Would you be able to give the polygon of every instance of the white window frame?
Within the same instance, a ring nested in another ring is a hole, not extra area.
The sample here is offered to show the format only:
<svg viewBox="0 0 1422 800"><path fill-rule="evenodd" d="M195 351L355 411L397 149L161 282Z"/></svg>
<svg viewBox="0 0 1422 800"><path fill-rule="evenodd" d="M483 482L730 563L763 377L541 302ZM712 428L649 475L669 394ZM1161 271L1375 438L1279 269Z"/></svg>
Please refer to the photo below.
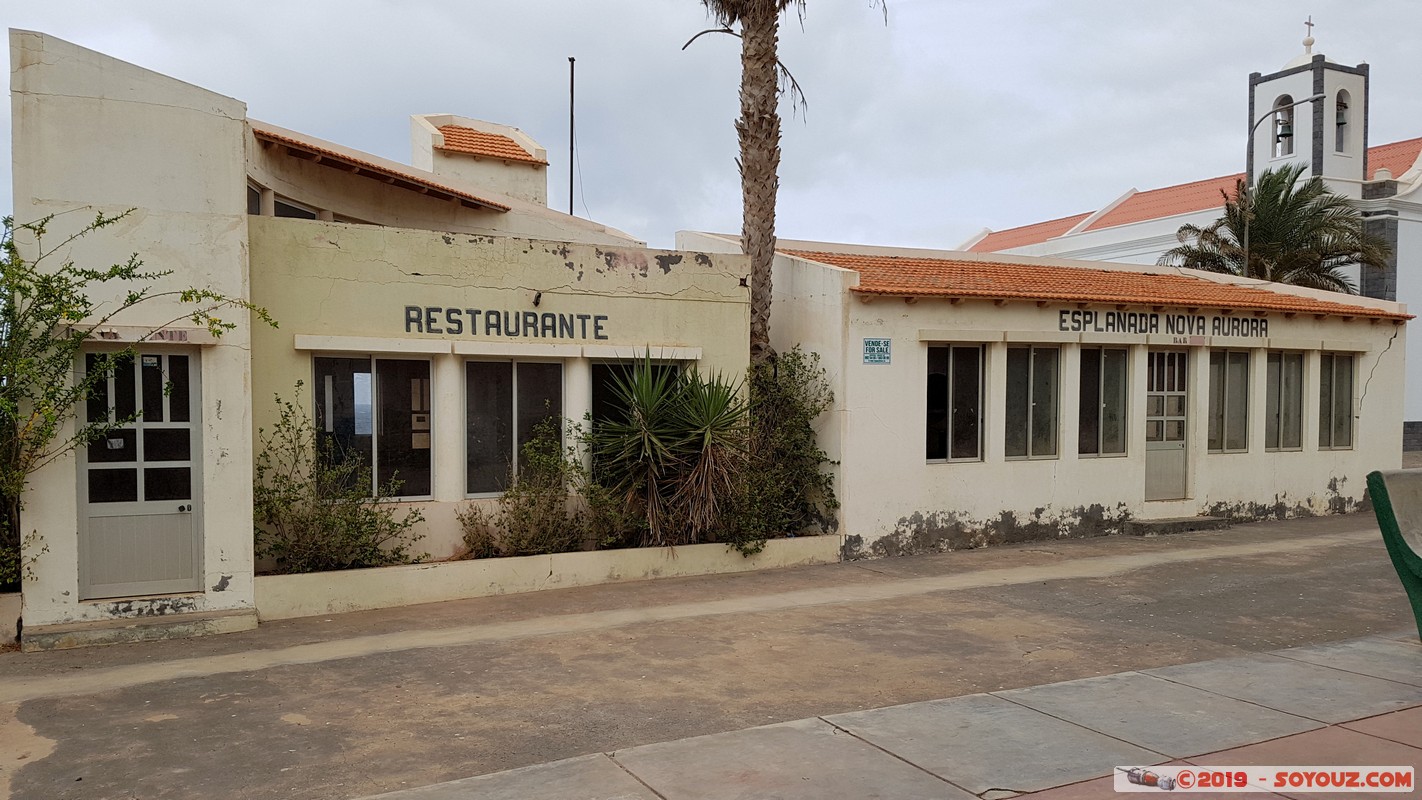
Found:
<svg viewBox="0 0 1422 800"><path fill-rule="evenodd" d="M925 398L927 391L927 354L934 349L947 349L949 354L945 403L944 458L925 458L925 462L931 464L968 463L981 463L985 461L985 430L986 422L985 405L987 398L987 374L989 349L983 342L930 342L925 353ZM975 455L970 457L952 457L953 427L953 350L957 348L970 348L978 351L977 387L978 386L976 415L978 432ZM927 422L925 413L924 421L925 427Z"/></svg>
<svg viewBox="0 0 1422 800"><path fill-rule="evenodd" d="M1098 346L1093 345L1078 348L1078 381L1081 374L1080 365L1086 352L1093 351L1101 354L1100 360L1101 368L1098 375L1097 388L1097 395L1101 400L1095 412L1097 433L1096 438L1097 453L1084 453L1080 451L1080 437L1078 433L1077 457L1082 459L1095 458L1120 458L1129 456L1131 438L1130 416L1131 394L1131 348L1124 346L1113 347L1104 345ZM1116 351L1125 354L1125 368L1122 381L1125 388L1125 394L1121 411L1122 439L1122 449L1118 452L1104 452L1103 439L1104 435L1105 387L1106 372L1104 368L1105 353L1109 351Z"/></svg>
<svg viewBox="0 0 1422 800"><path fill-rule="evenodd" d="M1233 454L1249 452L1249 443L1251 432L1250 408L1251 394L1252 352L1247 349L1225 349L1210 349L1206 365L1207 376L1212 376L1212 362L1215 354L1220 354L1224 360L1222 401L1220 408L1220 448L1210 447L1207 436L1207 452L1214 454ZM1229 407L1230 403L1229 367L1230 355L1243 354L1245 366L1243 409L1238 412L1244 419L1244 446L1240 448L1229 448L1229 427L1232 417ZM1207 432L1213 422L1214 412L1207 402L1206 428ZM1207 400L1212 401L1214 397L1214 385L1212 379L1207 382Z"/></svg>
<svg viewBox="0 0 1422 800"><path fill-rule="evenodd" d="M463 488L465 499L486 499L502 497L504 491L469 492L469 468L468 433L470 422L468 415L469 404L468 400L469 386L467 365L471 363L492 363L507 364L511 365L512 390L509 409L512 453L510 463L511 475L517 475L520 468L519 462L521 447L518 441L518 408L519 388L518 365L526 363L555 364L559 366L559 385L560 407L557 412L561 421L566 419L568 363L566 359L530 357L504 358L488 356L473 356L460 359L462 415ZM560 441L565 448L567 433L564 425L560 423Z"/></svg>
<svg viewBox="0 0 1422 800"><path fill-rule="evenodd" d="M1265 355L1265 374L1266 392L1264 408L1265 420L1265 452L1293 452L1302 451L1305 437L1303 421L1305 410L1306 359L1301 351L1279 350L1268 350ZM1284 431L1282 412L1284 400L1284 383L1285 365L1290 358L1298 359L1297 403L1298 407L1298 446L1283 447ZM1270 369L1270 358L1279 357L1279 381L1275 382L1269 379ZM1269 421L1271 416L1277 418L1274 441L1270 442Z"/></svg>
<svg viewBox="0 0 1422 800"><path fill-rule="evenodd" d="M1004 457L1005 461L1050 460L1059 459L1061 448L1061 397L1062 347L1054 345L1009 344L1005 352L1005 368L1003 385ZM1039 400L1034 393L1036 373L1036 358L1038 351L1049 351L1056 353L1055 379L1052 384L1050 401L1053 420L1053 438L1052 453L1038 454L1033 452L1033 428L1039 414ZM1028 370L1027 379L1027 417L1022 423L1025 429L1026 454L1006 455L1007 432L1015 426L1010 416L1011 410L1008 406L1009 384L1011 377L1010 358L1013 350L1026 350Z"/></svg>
<svg viewBox="0 0 1422 800"><path fill-rule="evenodd" d="M433 500L438 478L438 440L435 434L434 400L437 396L433 358L425 357L407 357L403 354L385 353L320 351L311 353L312 395L312 421L316 419L315 399L317 378L316 363L317 358L364 359L369 360L371 371L371 451L369 467L371 474L370 496L374 497L379 487L379 450L380 402L378 362L384 360L423 362L429 365L430 397L430 432L431 439L429 451L430 465L430 492L422 495L394 495L385 499L403 502L419 502ZM328 402L331 396L327 393Z"/></svg>
<svg viewBox="0 0 1422 800"><path fill-rule="evenodd" d="M1320 415L1319 450L1354 450L1357 434L1355 421L1356 415L1357 368L1356 353L1322 352L1319 361L1327 360L1332 361L1327 371L1331 380L1329 397L1331 401L1326 408L1322 403L1323 377L1325 370L1320 362ZM1337 409L1338 385L1338 362L1345 359L1349 366L1349 391L1347 395L1347 416L1349 442L1345 445L1337 445L1334 441L1333 432ZM1325 415L1328 424L1324 425Z"/></svg>

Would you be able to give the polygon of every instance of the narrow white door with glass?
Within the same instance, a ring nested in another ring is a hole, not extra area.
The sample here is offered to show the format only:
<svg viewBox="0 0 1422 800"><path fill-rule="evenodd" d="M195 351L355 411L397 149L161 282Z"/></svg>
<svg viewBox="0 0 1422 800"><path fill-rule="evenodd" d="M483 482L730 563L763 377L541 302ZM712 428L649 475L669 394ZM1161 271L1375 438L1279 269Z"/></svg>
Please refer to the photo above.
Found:
<svg viewBox="0 0 1422 800"><path fill-rule="evenodd" d="M1187 388L1186 351L1150 351L1148 355L1147 375L1145 500L1180 500L1187 496L1187 454L1186 440L1188 397Z"/></svg>
<svg viewBox="0 0 1422 800"><path fill-rule="evenodd" d="M108 598L196 591L201 589L198 479L201 451L200 401L196 351L144 350L118 361L111 375L98 383L86 406L88 421L122 423L80 451L80 599ZM86 373L103 367L103 355L91 353L83 357Z"/></svg>

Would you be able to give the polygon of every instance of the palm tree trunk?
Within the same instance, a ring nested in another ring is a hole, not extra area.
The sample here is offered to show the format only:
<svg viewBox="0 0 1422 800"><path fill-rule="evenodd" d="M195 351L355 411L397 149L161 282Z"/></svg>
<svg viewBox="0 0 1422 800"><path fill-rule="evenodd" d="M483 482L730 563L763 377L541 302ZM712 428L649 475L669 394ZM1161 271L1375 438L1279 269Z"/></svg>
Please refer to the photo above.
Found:
<svg viewBox="0 0 1422 800"><path fill-rule="evenodd" d="M780 7L776 0L758 0L746 4L741 20L742 47L741 116L736 125L739 143L743 199L742 245L751 262L750 356L753 363L763 363L773 355L769 332L772 291L772 266L775 248L775 219L780 153L780 119L778 114L777 51Z"/></svg>

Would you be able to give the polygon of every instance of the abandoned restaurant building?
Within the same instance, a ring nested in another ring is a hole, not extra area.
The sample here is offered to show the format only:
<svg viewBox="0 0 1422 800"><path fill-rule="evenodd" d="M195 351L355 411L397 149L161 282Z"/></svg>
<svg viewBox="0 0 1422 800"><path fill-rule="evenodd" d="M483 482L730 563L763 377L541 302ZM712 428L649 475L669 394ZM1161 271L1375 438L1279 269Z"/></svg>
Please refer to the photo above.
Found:
<svg viewBox="0 0 1422 800"><path fill-rule="evenodd" d="M276 394L299 403L319 428L368 458L375 481L399 474L401 502L424 512L419 550L444 558L458 546L457 507L497 499L522 441L549 416L580 420L597 406L612 365L642 356L740 376L748 355L748 265L734 238L683 231L675 251L651 250L627 234L547 208L545 151L518 129L450 115L412 117L412 167L249 118L244 103L40 33L11 30L15 219L22 224L54 213L57 233L78 229L96 212L128 215L68 248L76 264L108 265L138 253L166 290L196 285L267 308L279 328L233 314L237 327L216 339L165 301L144 304L99 331L94 351L136 343L137 359L111 376L86 413L138 419L33 476L24 500L30 572L22 583L24 638L35 647L248 629L263 611L253 543L253 463L261 431L277 421ZM775 265L774 345L819 353L836 396L817 433L832 459L841 506L835 534L821 538L833 558L890 555L1025 539L1118 532L1126 520L1216 514L1245 517L1349 511L1360 501L1367 470L1398 466L1406 311L1400 304L1179 270L1037 258L782 241Z"/></svg>
<svg viewBox="0 0 1422 800"><path fill-rule="evenodd" d="M11 30L15 218L20 224L56 214L50 235L62 235L103 214L131 212L118 223L75 241L70 255L79 265L109 265L138 252L149 270L172 272L158 288L204 287L266 307L280 327L250 322L240 310L237 328L215 339L171 303L145 303L98 333L95 349L160 332L137 346L138 359L110 379L96 413L141 416L129 426L32 476L25 500L25 527L39 533L26 549L33 577L23 582L24 638L32 644L102 641L133 619L162 619L171 633L217 632L255 626L252 479L256 432L278 420L274 395L301 402L320 429L368 457L376 481L399 474L401 498L425 515L418 551L448 557L461 540L454 510L469 499L497 497L520 446L548 415L581 420L604 389L610 363L644 355L738 376L747 367L749 318L744 256L651 251L627 234L548 209L546 202L546 152L517 129L445 115L412 118L413 168L249 118L243 103L42 34Z"/></svg>

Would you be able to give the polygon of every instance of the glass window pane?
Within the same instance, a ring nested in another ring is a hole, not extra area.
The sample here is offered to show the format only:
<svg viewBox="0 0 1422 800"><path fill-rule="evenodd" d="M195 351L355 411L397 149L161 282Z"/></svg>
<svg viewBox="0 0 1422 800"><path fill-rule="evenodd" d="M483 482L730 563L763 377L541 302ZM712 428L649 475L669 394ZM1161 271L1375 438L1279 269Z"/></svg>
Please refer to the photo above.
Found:
<svg viewBox="0 0 1422 800"><path fill-rule="evenodd" d="M1353 380L1353 358L1349 356L1335 356L1334 367L1335 386L1333 396L1334 405L1333 414L1333 446L1339 448L1351 447Z"/></svg>
<svg viewBox="0 0 1422 800"><path fill-rule="evenodd" d="M507 488L512 469L513 389L513 364L506 362L467 362L466 367L466 419L467 443L466 488L469 493L499 492Z"/></svg>
<svg viewBox="0 0 1422 800"><path fill-rule="evenodd" d="M373 444L371 381L371 362L364 358L339 358L315 357L314 416L321 456L328 465L342 464L348 459L355 459L369 467L371 463ZM358 385L364 389L357 392Z"/></svg>
<svg viewBox="0 0 1422 800"><path fill-rule="evenodd" d="M136 467L124 469L88 469L88 499L90 503L123 502L132 502L138 499Z"/></svg>
<svg viewBox="0 0 1422 800"><path fill-rule="evenodd" d="M134 428L111 430L105 437L90 443L87 448L87 459L89 463L137 462L137 433Z"/></svg>
<svg viewBox="0 0 1422 800"><path fill-rule="evenodd" d="M1165 441L1184 441L1185 420L1172 419L1165 421Z"/></svg>
<svg viewBox="0 0 1422 800"><path fill-rule="evenodd" d="M1240 352L1229 352L1227 364L1227 384L1225 434L1225 449L1235 451L1247 450L1248 394L1248 353Z"/></svg>
<svg viewBox="0 0 1422 800"><path fill-rule="evenodd" d="M1331 446L1332 430L1333 398L1333 368L1334 360L1332 354L1322 354L1320 361L1320 384L1319 445L1326 448Z"/></svg>
<svg viewBox="0 0 1422 800"><path fill-rule="evenodd" d="M149 501L184 500L191 499L191 471L189 467L144 469L144 500Z"/></svg>
<svg viewBox="0 0 1422 800"><path fill-rule="evenodd" d="M1283 356L1281 383L1280 418L1280 447L1298 450L1302 445L1303 356L1301 353L1290 353Z"/></svg>
<svg viewBox="0 0 1422 800"><path fill-rule="evenodd" d="M114 361L114 395L112 399L115 421L131 420L138 414L135 361L132 356L126 355Z"/></svg>
<svg viewBox="0 0 1422 800"><path fill-rule="evenodd" d="M1127 397L1128 393L1127 372L1127 350L1113 349L1103 351L1102 380L1102 390L1101 453L1106 454L1122 454L1126 452L1126 437Z"/></svg>
<svg viewBox="0 0 1422 800"><path fill-rule="evenodd" d="M1280 444L1282 373L1282 353L1271 352L1266 355L1266 395L1265 418L1265 448L1278 448Z"/></svg>
<svg viewBox="0 0 1422 800"><path fill-rule="evenodd" d="M90 422L103 422L109 419L110 400L108 394L108 381L106 377L96 382L87 400L87 407L86 420ZM100 355L91 353L85 355L85 375L92 375L100 369Z"/></svg>
<svg viewBox="0 0 1422 800"><path fill-rule="evenodd" d="M162 357L158 355L148 354L139 356L141 362L143 411L142 418L145 422L160 422L164 420L164 394L165 378L162 368Z"/></svg>
<svg viewBox="0 0 1422 800"><path fill-rule="evenodd" d="M179 461L187 461L191 459L190 440L191 431L187 428L175 429L144 429L144 462Z"/></svg>
<svg viewBox="0 0 1422 800"><path fill-rule="evenodd" d="M1102 349L1082 349L1081 354L1078 435L1078 453L1083 454L1096 454L1100 452L1101 426L1103 415L1102 388Z"/></svg>
<svg viewBox="0 0 1422 800"><path fill-rule="evenodd" d="M516 458L521 458L524 446L534 438L545 423L551 425L560 447L562 442L562 365L554 363L519 363L517 367L517 421L518 433Z"/></svg>
<svg viewBox="0 0 1422 800"><path fill-rule="evenodd" d="M948 395L949 347L929 347L926 392L926 433L925 456L928 460L947 459Z"/></svg>
<svg viewBox="0 0 1422 800"><path fill-rule="evenodd" d="M1031 456L1052 456L1057 454L1057 381L1059 350L1052 348L1032 348L1032 355Z"/></svg>
<svg viewBox="0 0 1422 800"><path fill-rule="evenodd" d="M247 213L250 215L260 215L261 203L261 192L256 188L249 185L246 192L247 206Z"/></svg>
<svg viewBox="0 0 1422 800"><path fill-rule="evenodd" d="M308 210L277 199L274 203L274 214L276 217L314 220L318 218L316 213Z"/></svg>
<svg viewBox="0 0 1422 800"><path fill-rule="evenodd" d="M168 380L169 420L177 422L185 422L190 420L189 358L183 355L168 355Z"/></svg>
<svg viewBox="0 0 1422 800"><path fill-rule="evenodd" d="M1165 396L1160 394L1153 394L1148 396L1147 405L1147 416L1156 417L1165 416Z"/></svg>
<svg viewBox="0 0 1422 800"><path fill-rule="evenodd" d="M1177 417L1185 417L1186 399L1184 395L1174 394L1165 397L1165 411L1164 416Z"/></svg>
<svg viewBox="0 0 1422 800"><path fill-rule="evenodd" d="M382 487L392 480L400 484L394 496L408 497L429 495L431 491L431 454L430 365L428 361L377 359L376 364L376 396L375 421L377 444L376 482Z"/></svg>
<svg viewBox="0 0 1422 800"><path fill-rule="evenodd" d="M982 347L953 347L951 361L950 458L980 458Z"/></svg>
<svg viewBox="0 0 1422 800"><path fill-rule="evenodd" d="M1028 456L1028 430L1030 414L1030 384L1031 348L1009 348L1007 352L1005 402L1005 455L1009 457Z"/></svg>
<svg viewBox="0 0 1422 800"><path fill-rule="evenodd" d="M1225 374L1225 354L1221 352L1211 352L1209 364L1209 404L1207 437L1209 450L1222 450L1224 445Z"/></svg>
<svg viewBox="0 0 1422 800"><path fill-rule="evenodd" d="M1163 421L1159 420L1147 420L1147 441L1163 441Z"/></svg>

